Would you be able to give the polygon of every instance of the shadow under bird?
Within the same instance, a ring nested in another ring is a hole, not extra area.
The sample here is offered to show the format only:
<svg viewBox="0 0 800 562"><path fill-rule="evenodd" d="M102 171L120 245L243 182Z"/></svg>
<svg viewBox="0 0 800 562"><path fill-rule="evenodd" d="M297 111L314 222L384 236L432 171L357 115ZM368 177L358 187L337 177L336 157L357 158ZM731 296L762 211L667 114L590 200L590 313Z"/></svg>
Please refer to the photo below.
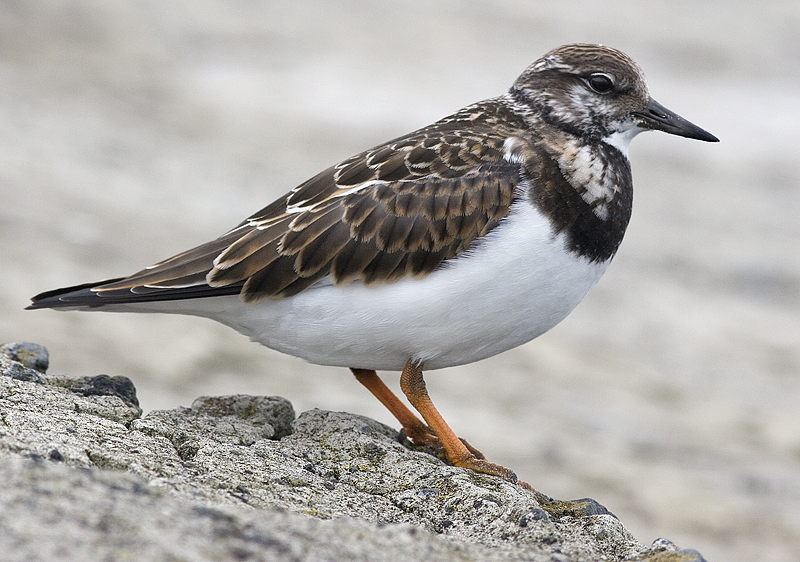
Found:
<svg viewBox="0 0 800 562"><path fill-rule="evenodd" d="M631 215L633 190L628 145L639 132L654 130L714 143L719 139L651 99L640 67L623 52L600 45L574 44L554 49L528 67L504 95L470 105L432 124L365 151L323 171L259 211L219 238L146 268L130 276L49 291L33 297L31 308L173 313L208 317L231 327L267 347L322 365L347 367L394 414L409 440L442 450L454 465L518 482L511 470L490 462L452 431L428 397L422 371L476 362L533 340L565 318L599 280L619 247ZM378 377L375 370L401 371L401 389L423 419L419 419Z"/></svg>

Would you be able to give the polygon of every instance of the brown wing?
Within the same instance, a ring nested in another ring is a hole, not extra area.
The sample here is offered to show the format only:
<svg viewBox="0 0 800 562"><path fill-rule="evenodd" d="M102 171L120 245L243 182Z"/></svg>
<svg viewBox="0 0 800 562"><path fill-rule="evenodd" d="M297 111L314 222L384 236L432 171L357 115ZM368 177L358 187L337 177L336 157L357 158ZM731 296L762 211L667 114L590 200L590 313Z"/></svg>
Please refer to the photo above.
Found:
<svg viewBox="0 0 800 562"><path fill-rule="evenodd" d="M508 213L520 175L520 165L502 159L504 136L487 131L467 133L442 121L439 129L429 128L359 154L313 177L219 238L159 263L126 278L96 286L90 290L107 301L164 300L237 293L248 303L294 295L327 276L338 286L357 280L369 285L396 281L408 276L421 277L432 272L444 261L454 257L492 229Z"/></svg>

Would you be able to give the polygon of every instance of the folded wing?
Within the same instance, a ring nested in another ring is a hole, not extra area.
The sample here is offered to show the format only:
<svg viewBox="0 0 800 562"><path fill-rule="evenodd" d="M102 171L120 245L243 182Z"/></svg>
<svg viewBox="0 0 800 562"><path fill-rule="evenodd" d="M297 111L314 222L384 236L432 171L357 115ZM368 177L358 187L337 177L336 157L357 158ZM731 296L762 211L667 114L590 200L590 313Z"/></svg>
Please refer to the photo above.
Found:
<svg viewBox="0 0 800 562"><path fill-rule="evenodd" d="M177 255L124 278L46 292L34 297L30 308L68 307L195 298L239 294L244 302L253 303L269 298L283 298L295 295L326 277L339 286L355 281L370 285L393 282L408 277L424 277L468 248L478 239L491 231L508 212L520 180L520 165L502 158L504 137L485 131L472 135L443 122L440 128L432 127L363 152L313 177L217 239Z"/></svg>

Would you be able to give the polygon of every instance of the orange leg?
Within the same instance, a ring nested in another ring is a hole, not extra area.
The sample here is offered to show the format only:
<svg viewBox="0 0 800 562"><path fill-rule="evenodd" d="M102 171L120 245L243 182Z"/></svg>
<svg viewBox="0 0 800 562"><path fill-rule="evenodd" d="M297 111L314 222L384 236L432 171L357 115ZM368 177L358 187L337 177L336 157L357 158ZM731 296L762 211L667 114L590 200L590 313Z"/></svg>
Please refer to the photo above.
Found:
<svg viewBox="0 0 800 562"><path fill-rule="evenodd" d="M350 368L357 380L371 392L392 414L401 424L404 434L415 444L428 446L435 450L443 449L443 444L433 429L427 425L412 412L403 403L383 382L374 370ZM467 449L478 458L483 459L483 454L463 440L460 440Z"/></svg>
<svg viewBox="0 0 800 562"><path fill-rule="evenodd" d="M519 481L513 472L499 465L486 461L481 453L462 439L458 438L439 413L429 397L422 374L422 364L415 364L410 360L406 365L401 376L401 388L411 403L420 413L426 421L427 425L402 403L398 397L385 385L374 370L358 369L351 369L357 380L369 390L396 418L401 424L406 435L416 444L423 444L437 449L444 448L446 455L455 466L469 468L478 472L498 476L515 483L532 492L540 502L553 501L549 497L539 492L525 482Z"/></svg>
<svg viewBox="0 0 800 562"><path fill-rule="evenodd" d="M357 380L371 392L392 414L400 423L406 436L417 444L425 444L438 448L441 444L431 442L431 438L437 439L432 430L401 402L399 398L385 385L374 370L350 368Z"/></svg>
<svg viewBox="0 0 800 562"><path fill-rule="evenodd" d="M476 456L455 434L445 421L432 402L428 394L422 374L422 364L416 364L409 360L401 375L401 388L408 399L435 433L441 442L450 461L456 466L472 469L478 472L501 477L516 484L517 480L516 475L508 469L499 465L488 462L484 458Z"/></svg>

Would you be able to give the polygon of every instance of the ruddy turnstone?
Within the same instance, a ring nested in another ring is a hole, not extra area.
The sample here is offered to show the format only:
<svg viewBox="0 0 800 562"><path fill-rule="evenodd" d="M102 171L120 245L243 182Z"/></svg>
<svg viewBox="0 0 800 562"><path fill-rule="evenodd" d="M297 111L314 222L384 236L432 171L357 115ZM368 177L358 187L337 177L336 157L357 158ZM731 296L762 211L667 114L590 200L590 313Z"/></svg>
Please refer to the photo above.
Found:
<svg viewBox="0 0 800 562"><path fill-rule="evenodd" d="M411 441L442 447L452 464L516 481L513 471L492 463L455 435L429 400L422 371L476 362L534 339L564 319L598 281L619 247L632 212L632 180L627 148L634 135L652 129L709 142L719 139L650 99L642 71L630 57L615 49L597 45L575 44L558 47L529 66L504 95L470 105L428 126L362 152L312 177L217 239L156 264L130 276L49 291L33 297L30 309L47 308L188 314L214 319L273 349L323 365L347 367L392 412ZM401 388L424 422L402 403L377 376L376 370L401 370Z"/></svg>

